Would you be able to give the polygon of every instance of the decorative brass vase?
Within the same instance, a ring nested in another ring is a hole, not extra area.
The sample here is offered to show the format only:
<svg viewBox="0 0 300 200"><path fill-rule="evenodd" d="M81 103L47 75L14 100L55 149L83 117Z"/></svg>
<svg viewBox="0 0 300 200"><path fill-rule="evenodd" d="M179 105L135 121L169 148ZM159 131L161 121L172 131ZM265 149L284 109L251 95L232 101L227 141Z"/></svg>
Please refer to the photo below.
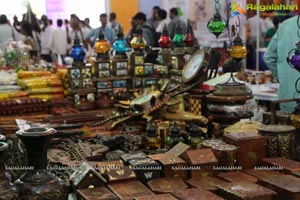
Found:
<svg viewBox="0 0 300 200"><path fill-rule="evenodd" d="M52 128L32 128L25 130L21 130L16 133L17 135L24 144L27 152L28 164L27 162L26 172L15 182L15 186L21 200L62 200L67 199L67 188L65 183L59 178L49 171L47 171L47 153L48 143L50 138L56 131Z"/></svg>

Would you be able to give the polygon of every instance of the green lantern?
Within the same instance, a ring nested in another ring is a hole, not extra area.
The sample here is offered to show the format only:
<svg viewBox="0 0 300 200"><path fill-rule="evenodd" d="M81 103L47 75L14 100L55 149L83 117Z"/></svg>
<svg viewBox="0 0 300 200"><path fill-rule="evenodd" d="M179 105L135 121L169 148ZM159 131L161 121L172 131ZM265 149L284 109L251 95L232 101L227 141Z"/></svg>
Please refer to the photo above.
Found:
<svg viewBox="0 0 300 200"><path fill-rule="evenodd" d="M172 42L175 47L184 47L185 45L184 41L185 37L184 35L180 24L179 21L178 21L176 25L175 35L174 36Z"/></svg>

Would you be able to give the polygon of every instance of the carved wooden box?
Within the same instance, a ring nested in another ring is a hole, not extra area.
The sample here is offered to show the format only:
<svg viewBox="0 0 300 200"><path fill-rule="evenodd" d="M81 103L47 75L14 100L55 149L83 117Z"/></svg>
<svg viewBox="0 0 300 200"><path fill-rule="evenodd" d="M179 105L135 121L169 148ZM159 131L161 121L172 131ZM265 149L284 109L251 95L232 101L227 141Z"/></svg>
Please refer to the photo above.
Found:
<svg viewBox="0 0 300 200"><path fill-rule="evenodd" d="M261 170L253 169L249 169L247 170L243 170L244 173L248 174L257 178L258 179L262 178L266 178L270 177L279 176L283 174L278 171L272 170Z"/></svg>
<svg viewBox="0 0 300 200"><path fill-rule="evenodd" d="M186 163L187 162L182 159L171 154L167 153L163 154L151 155L149 157L153 159L153 160L157 160L162 166L162 170L164 178L165 177L179 177L186 181L187 177L187 174Z"/></svg>
<svg viewBox="0 0 300 200"><path fill-rule="evenodd" d="M169 153L175 156L179 157L183 155L187 150L191 148L190 146L182 142L180 142L177 144L168 151L167 153Z"/></svg>
<svg viewBox="0 0 300 200"><path fill-rule="evenodd" d="M290 173L300 171L300 162L294 161L284 157L280 157L276 158L265 158L261 160L261 164L265 167L268 167L274 170L283 170L284 173Z"/></svg>
<svg viewBox="0 0 300 200"><path fill-rule="evenodd" d="M150 195L138 197L136 197L137 200L141 199L139 200L178 200L178 199L170 194L160 194L156 195ZM123 199L126 200L134 200L131 198L125 198L127 199Z"/></svg>
<svg viewBox="0 0 300 200"><path fill-rule="evenodd" d="M109 184L108 187L121 199L133 199L137 197L145 196L149 195L153 195L154 193L150 191L147 187L140 182L138 181L133 180L131 181L125 181L113 183Z"/></svg>
<svg viewBox="0 0 300 200"><path fill-rule="evenodd" d="M101 175L106 178L107 182L112 182L119 181L123 180L136 179L136 176L131 166L125 166L118 168L114 169L110 169L108 168L107 170L99 171L103 174Z"/></svg>
<svg viewBox="0 0 300 200"><path fill-rule="evenodd" d="M222 200L224 199L211 192L201 188L192 188L190 189L181 189L171 192L172 194L180 200Z"/></svg>
<svg viewBox="0 0 300 200"><path fill-rule="evenodd" d="M198 177L210 175L215 175L216 171L214 171L214 166L218 166L218 161L213 152L211 149L199 149L197 150L190 150L185 152L185 153L182 157L186 160L191 170L189 170L190 177Z"/></svg>
<svg viewBox="0 0 300 200"><path fill-rule="evenodd" d="M223 136L223 138L224 142L235 145L238 147L237 154L237 165L242 167L244 169L252 169L258 164L259 160L260 160L266 157L266 138L265 138L261 136L256 133L228 133Z"/></svg>
<svg viewBox="0 0 300 200"><path fill-rule="evenodd" d="M217 189L216 185L218 184L227 183L227 181L221 179L216 177L204 176L203 177L193 178L187 180L186 182L190 187L199 188L203 188L207 190L214 191L218 190Z"/></svg>
<svg viewBox="0 0 300 200"><path fill-rule="evenodd" d="M226 199L235 200L272 200L272 197L277 193L267 188L257 184L248 182L231 182L233 183L228 183L218 184L217 187L219 188L218 193L221 196Z"/></svg>
<svg viewBox="0 0 300 200"><path fill-rule="evenodd" d="M253 183L257 182L257 178L251 175L244 173L240 171L235 171L231 172L223 172L218 174L217 176L227 181L232 182L241 182L239 181L248 182L253 182Z"/></svg>
<svg viewBox="0 0 300 200"><path fill-rule="evenodd" d="M134 160L142 159L147 158L147 155L145 153L141 152L135 152L133 153L124 154L119 158L121 158L125 165L129 165L129 161Z"/></svg>
<svg viewBox="0 0 300 200"><path fill-rule="evenodd" d="M85 162L83 162L73 173L70 177L70 181L75 189L82 189L86 188L99 186L103 186L105 182L105 180L93 167L89 165Z"/></svg>
<svg viewBox="0 0 300 200"><path fill-rule="evenodd" d="M119 200L119 198L114 194L106 187L102 186L102 187L89 188L85 189L81 189L77 190L77 200Z"/></svg>
<svg viewBox="0 0 300 200"><path fill-rule="evenodd" d="M300 179L296 177L289 175L283 175L281 176L280 176L264 178L259 179L259 183L264 186L268 188L277 192L278 194L278 198L280 199L295 200L299 200L300 198Z"/></svg>
<svg viewBox="0 0 300 200"><path fill-rule="evenodd" d="M152 191L156 193L168 193L176 190L188 188L188 187L182 179L175 177L173 178L161 178L150 180L147 184Z"/></svg>
<svg viewBox="0 0 300 200"><path fill-rule="evenodd" d="M151 180L156 178L160 178L161 176L162 167L159 164L159 163L149 158L145 158L143 159L133 160L129 161L129 162L133 169L137 177L137 179L144 183L144 184Z"/></svg>
<svg viewBox="0 0 300 200"><path fill-rule="evenodd" d="M122 160L117 160L113 161L108 161L98 162L96 165L96 167L100 174L103 175L107 172L108 169L113 170L117 170L124 166L124 164Z"/></svg>

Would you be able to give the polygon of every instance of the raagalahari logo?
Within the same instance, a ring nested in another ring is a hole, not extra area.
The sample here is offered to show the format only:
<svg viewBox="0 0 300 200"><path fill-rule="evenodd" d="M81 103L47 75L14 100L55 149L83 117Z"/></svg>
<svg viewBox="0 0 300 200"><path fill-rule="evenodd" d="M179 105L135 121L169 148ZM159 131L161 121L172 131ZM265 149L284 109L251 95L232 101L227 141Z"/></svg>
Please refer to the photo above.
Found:
<svg viewBox="0 0 300 200"><path fill-rule="evenodd" d="M258 10L262 12L267 11L293 11L298 10L298 5L291 5L277 4L261 5L252 4L248 3L250 4L246 4L246 10Z"/></svg>
<svg viewBox="0 0 300 200"><path fill-rule="evenodd" d="M231 2L231 11L230 18L233 18L238 15L246 15L247 11L252 10L261 11L259 12L270 11L293 11L298 10L298 5L290 5L278 4L260 5L249 3L246 4L246 9L244 9L236 2Z"/></svg>

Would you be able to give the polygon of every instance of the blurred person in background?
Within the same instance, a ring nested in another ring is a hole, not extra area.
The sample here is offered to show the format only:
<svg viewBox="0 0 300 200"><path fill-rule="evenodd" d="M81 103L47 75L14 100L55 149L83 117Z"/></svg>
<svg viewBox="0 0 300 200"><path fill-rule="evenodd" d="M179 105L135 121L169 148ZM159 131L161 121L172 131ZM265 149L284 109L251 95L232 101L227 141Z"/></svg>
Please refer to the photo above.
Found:
<svg viewBox="0 0 300 200"><path fill-rule="evenodd" d="M37 57L39 53L39 45L37 41L35 40L34 39L33 33L32 26L29 22L25 21L23 21L21 25L21 32L25 37L24 43L27 45L29 45L31 47L30 54L31 57Z"/></svg>
<svg viewBox="0 0 300 200"><path fill-rule="evenodd" d="M12 26L11 27L8 23L8 20L6 16L7 15L0 15L0 48L3 49L5 43L9 41L13 41L14 39L14 32Z"/></svg>
<svg viewBox="0 0 300 200"><path fill-rule="evenodd" d="M92 45L90 46L94 46L95 43L98 38L100 31L102 31L104 35L104 36L110 43L112 45L114 41L116 36L115 32L112 28L107 25L108 19L107 20L107 15L106 13L102 13L101 15L100 13L100 20L101 26L92 30L89 35L87 41Z"/></svg>
<svg viewBox="0 0 300 200"><path fill-rule="evenodd" d="M136 32L137 28L137 24L136 20L132 17L130 20L130 23L131 27L126 34L125 37L128 42L130 42L134 36L134 35Z"/></svg>
<svg viewBox="0 0 300 200"><path fill-rule="evenodd" d="M53 30L49 25L48 19L46 15L43 15L41 18L41 23L42 21L41 28L40 38L41 44L41 58L48 62L52 62L51 52L52 34Z"/></svg>
<svg viewBox="0 0 300 200"><path fill-rule="evenodd" d="M111 23L111 27L115 32L116 34L119 30L119 28L121 32L123 32L123 28L120 23L116 21L116 14L115 12L111 12L109 16L109 22Z"/></svg>
<svg viewBox="0 0 300 200"><path fill-rule="evenodd" d="M279 81L278 95L278 99L290 99L295 98L296 91L294 86L296 82L300 75L298 71L294 69L288 64L287 59L290 51L295 48L295 43L299 41L299 37L296 29L298 29L298 15L288 19L284 21L279 25L278 29L272 38L268 46L264 55L264 60L267 65L270 69L275 79ZM291 112L293 112L296 104L293 102L291 103L281 103L280 106L281 110Z"/></svg>
<svg viewBox="0 0 300 200"><path fill-rule="evenodd" d="M52 52L55 58L55 60L58 60L58 56L60 56L62 62L64 60L65 54L66 56L68 46L67 41L67 34L66 30L62 28L63 23L62 19L57 19L57 28L53 31L52 44Z"/></svg>
<svg viewBox="0 0 300 200"><path fill-rule="evenodd" d="M169 12L169 16L171 21L169 22L168 27L169 35L171 39L174 37L176 29L177 22L179 22L180 25L183 33L186 31L186 23L181 19L180 18L178 11L179 8L171 8Z"/></svg>
<svg viewBox="0 0 300 200"><path fill-rule="evenodd" d="M164 9L160 9L157 14L158 24L157 29L156 27L156 32L158 33L162 33L163 31L164 25L169 23L169 21L167 17L167 13Z"/></svg>
<svg viewBox="0 0 300 200"><path fill-rule="evenodd" d="M158 12L160 9L160 7L156 5L156 7L155 5L152 9L152 14L150 19L148 19L149 24L153 27L152 28L156 29L158 25L159 22L158 17Z"/></svg>

